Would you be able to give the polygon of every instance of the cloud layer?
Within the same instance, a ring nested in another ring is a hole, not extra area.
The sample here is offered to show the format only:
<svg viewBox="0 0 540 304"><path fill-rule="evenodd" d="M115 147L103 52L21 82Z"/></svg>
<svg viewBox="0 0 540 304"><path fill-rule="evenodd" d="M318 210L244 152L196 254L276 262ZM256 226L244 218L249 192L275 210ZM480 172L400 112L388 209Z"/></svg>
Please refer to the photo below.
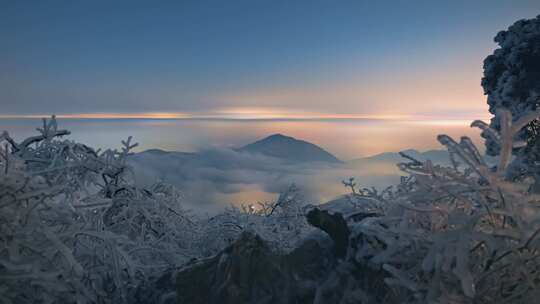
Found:
<svg viewBox="0 0 540 304"><path fill-rule="evenodd" d="M340 182L354 176L360 185L381 188L398 182L400 173L395 164L401 159L394 153L383 154L379 157L364 158L340 164L318 163L294 163L271 157L225 149L214 149L195 153L166 152L159 150L150 150L134 155L130 162L134 168L136 182L142 186L150 184L159 179L177 186L181 189L185 196L186 203L191 207L198 210L210 211L225 207L230 204L246 204L272 200L294 182L302 190L306 199L315 204L325 202L348 192ZM431 158L441 161L446 154L430 153Z"/></svg>

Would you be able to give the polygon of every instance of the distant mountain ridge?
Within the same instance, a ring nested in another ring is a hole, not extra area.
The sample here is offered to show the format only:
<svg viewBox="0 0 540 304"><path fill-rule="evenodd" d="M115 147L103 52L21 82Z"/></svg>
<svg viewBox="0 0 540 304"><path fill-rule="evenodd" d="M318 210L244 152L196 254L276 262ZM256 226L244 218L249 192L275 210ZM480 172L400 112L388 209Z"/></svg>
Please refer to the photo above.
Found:
<svg viewBox="0 0 540 304"><path fill-rule="evenodd" d="M237 149L237 151L242 152L256 153L291 161L298 162L319 162L342 163L342 161L322 148L306 141L296 139L292 137L279 134L274 134L267 137Z"/></svg>
<svg viewBox="0 0 540 304"><path fill-rule="evenodd" d="M374 163L390 163L395 164L406 161L398 152L386 152L370 156L352 159L344 162L329 152L318 146L309 142L281 134L273 134L257 141L232 150L240 153L244 152L252 154L258 154L296 163L313 162L345 163L352 164L358 164L367 162ZM150 155L168 157L193 161L207 158L211 151L193 152L166 151L158 149L149 149L136 154L143 155ZM449 165L449 153L445 150L430 150L422 152L415 149L409 149L401 151L421 161L429 160L440 164Z"/></svg>
<svg viewBox="0 0 540 304"><path fill-rule="evenodd" d="M412 157L421 161L431 160L433 162L441 164L448 165L449 163L449 156L448 151L444 150L430 150L423 152L413 149L407 149L407 150L400 151ZM400 155L399 152L386 152L378 154L372 156L355 159L349 161L351 164L363 162L390 162L396 164L400 162L406 162L407 160Z"/></svg>

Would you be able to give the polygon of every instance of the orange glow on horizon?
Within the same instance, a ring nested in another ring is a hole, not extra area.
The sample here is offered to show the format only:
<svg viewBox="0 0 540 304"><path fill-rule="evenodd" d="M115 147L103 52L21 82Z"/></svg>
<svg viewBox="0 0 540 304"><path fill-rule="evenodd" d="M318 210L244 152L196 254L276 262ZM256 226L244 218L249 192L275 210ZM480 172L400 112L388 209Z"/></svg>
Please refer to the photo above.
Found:
<svg viewBox="0 0 540 304"><path fill-rule="evenodd" d="M473 113L464 117L440 115L419 115L397 114L342 114L293 111L281 109L265 108L230 108L208 113L161 112L131 113L94 113L62 114L56 115L57 118L66 119L202 119L247 120L353 120L357 119L374 120L405 121L416 124L441 125L457 125L468 124L475 119L489 119L488 115ZM49 115L0 115L0 119L37 119L51 116Z"/></svg>
<svg viewBox="0 0 540 304"><path fill-rule="evenodd" d="M300 111L278 108L236 107L238 108L227 108L216 111L215 113L207 117L225 118L234 119L281 119L304 120L331 119L368 119L389 120L410 119L411 115L389 114L348 114L332 113L312 112Z"/></svg>

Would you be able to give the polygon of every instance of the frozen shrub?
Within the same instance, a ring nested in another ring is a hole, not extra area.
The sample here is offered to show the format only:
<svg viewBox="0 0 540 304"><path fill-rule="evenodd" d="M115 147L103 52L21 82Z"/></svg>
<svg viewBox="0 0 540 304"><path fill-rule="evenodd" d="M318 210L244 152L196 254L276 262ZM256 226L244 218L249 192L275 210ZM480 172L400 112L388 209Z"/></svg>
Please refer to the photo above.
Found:
<svg viewBox="0 0 540 304"><path fill-rule="evenodd" d="M509 111L500 109L498 114L501 119L501 133L491 129L483 122L475 121L471 126L478 126L491 133L495 142L501 149L496 168L489 167L469 138L464 137L458 142L443 134L437 138L448 150L454 165L450 167L435 166L429 161L421 162L404 154L411 161L399 164L401 169L410 174L392 192L382 195L372 192L353 191L352 196L368 202L375 201L383 215L352 224L354 247L349 249L349 258L357 263L377 269L382 267L388 274L386 281L390 292L397 294L408 303L535 303L540 289L540 209L540 196L527 192L530 186L527 182L508 179L507 172L515 142L523 128L540 115L540 111L530 113L514 121Z"/></svg>
<svg viewBox="0 0 540 304"><path fill-rule="evenodd" d="M133 303L138 296L137 291L165 272L170 272L191 259L212 256L228 245L244 230L252 230L266 238L277 249L291 249L309 230L302 212L304 204L295 187L291 187L275 202L240 208L233 207L211 218L196 215L182 208L180 193L172 186L160 182L147 189L140 189L134 186L131 169L126 165L126 159L137 144L132 144L131 138L122 142L121 150L97 151L86 145L63 139L70 131L58 129L54 115L51 120L44 120L38 135L18 143L5 132L0 135L0 282L0 303ZM162 294L160 299L171 299L171 294Z"/></svg>
<svg viewBox="0 0 540 304"><path fill-rule="evenodd" d="M1 135L0 184L0 256L1 302L10 303L74 303L128 303L132 290L155 272L177 266L191 256L190 239L193 231L188 214L180 208L177 193L163 185L157 185L151 189L137 189L131 184L125 160L136 144L131 144L131 138L123 142L122 150L96 151L84 145L59 138L70 133L64 130L58 130L54 116L50 121L44 120L39 135L18 143L5 132Z"/></svg>
<svg viewBox="0 0 540 304"><path fill-rule="evenodd" d="M201 235L202 241L206 246L209 253L216 253L230 244L239 236L241 232L247 230L257 234L269 243L274 250L282 251L288 251L296 247L312 229L308 224L305 217L306 212L311 206L305 202L299 190L296 186L292 185L281 193L276 201L260 203L256 205L243 205L240 207L231 206L221 213L208 219L202 227L204 231Z"/></svg>

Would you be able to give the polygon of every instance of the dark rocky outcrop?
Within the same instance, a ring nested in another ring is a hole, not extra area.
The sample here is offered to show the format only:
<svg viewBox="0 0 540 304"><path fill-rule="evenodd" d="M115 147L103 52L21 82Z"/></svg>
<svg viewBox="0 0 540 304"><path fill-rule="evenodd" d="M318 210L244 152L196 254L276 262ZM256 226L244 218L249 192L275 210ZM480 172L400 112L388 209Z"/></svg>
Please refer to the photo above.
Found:
<svg viewBox="0 0 540 304"><path fill-rule="evenodd" d="M151 303L170 304L176 303L175 280L175 271L169 270L163 273L153 277L148 278L145 282L137 286L132 298L127 302L134 304L147 304Z"/></svg>
<svg viewBox="0 0 540 304"><path fill-rule="evenodd" d="M355 250L358 241L354 240L355 246L349 246L350 231L345 220L340 214L314 209L307 216L309 222L314 226L326 232L333 242L320 241L326 237L322 235L317 239L309 239L287 255L274 252L258 235L247 232L242 233L238 240L213 258L200 261L194 261L182 269L176 277L178 304L213 304L274 303L297 304L348 303L378 303L389 297L384 282L386 274L382 269L373 269L366 265L361 265L353 260L347 260L349 250ZM366 217L371 217L376 215L366 213ZM362 290L369 291L365 294Z"/></svg>
<svg viewBox="0 0 540 304"><path fill-rule="evenodd" d="M335 249L337 257L342 258L344 257L347 251L349 240L350 232L346 222L342 215L340 213L336 213L332 214L327 211L322 211L316 208L307 213L307 217L308 223L324 231L331 237L334 242Z"/></svg>
<svg viewBox="0 0 540 304"><path fill-rule="evenodd" d="M244 303L313 303L315 288L335 264L335 260L331 251L324 248L315 240L307 241L298 248L289 254L281 255L274 253L260 237L248 232L244 232L237 241L213 258L188 265L177 277L177 291L178 303L202 304L207 303L233 304Z"/></svg>

